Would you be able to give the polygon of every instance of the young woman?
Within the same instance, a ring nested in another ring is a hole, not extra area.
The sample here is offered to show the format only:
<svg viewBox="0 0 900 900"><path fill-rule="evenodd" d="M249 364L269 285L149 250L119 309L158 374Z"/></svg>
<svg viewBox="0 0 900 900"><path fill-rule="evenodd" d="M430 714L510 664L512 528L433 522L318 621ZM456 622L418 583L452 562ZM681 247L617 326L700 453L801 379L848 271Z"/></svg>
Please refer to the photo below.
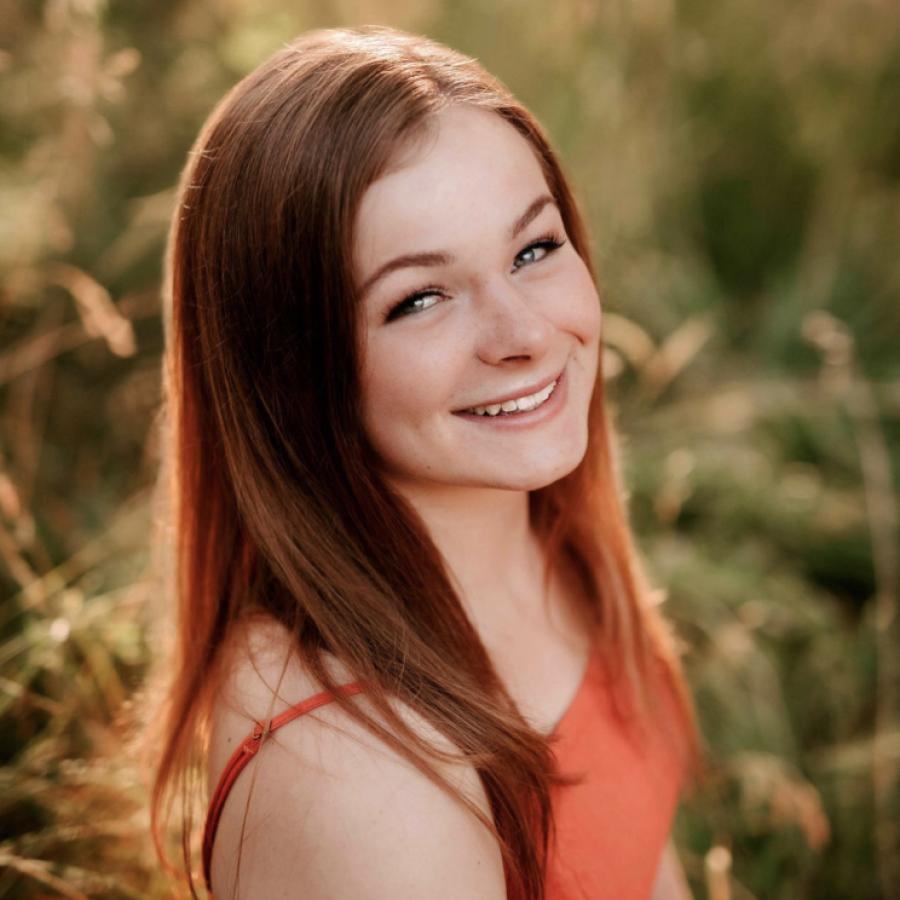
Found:
<svg viewBox="0 0 900 900"><path fill-rule="evenodd" d="M193 776L203 772L211 793L203 839L204 878L217 899L240 897L621 900L688 896L667 839L680 790L699 757L691 707L671 637L632 548L600 372L601 311L585 228L559 163L535 118L474 61L422 37L374 27L314 31L289 44L235 87L208 119L185 170L166 263L170 307L165 375L171 433L166 452L173 484L178 624L153 800L154 833L161 844L172 799L184 796L188 847Z"/></svg>

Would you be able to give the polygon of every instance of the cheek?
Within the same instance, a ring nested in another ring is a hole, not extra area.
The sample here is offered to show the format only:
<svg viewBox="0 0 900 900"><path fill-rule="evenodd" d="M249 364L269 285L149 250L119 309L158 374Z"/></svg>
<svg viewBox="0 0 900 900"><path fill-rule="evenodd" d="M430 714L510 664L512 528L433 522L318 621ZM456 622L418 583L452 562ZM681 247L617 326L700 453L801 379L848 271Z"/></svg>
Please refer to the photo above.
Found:
<svg viewBox="0 0 900 900"><path fill-rule="evenodd" d="M433 383L435 367L410 350L408 343L400 347L387 342L383 345L369 346L362 381L363 408L369 433L383 433L405 422L412 423L426 415L438 405L440 396L439 386Z"/></svg>
<svg viewBox="0 0 900 900"><path fill-rule="evenodd" d="M590 347L599 347L602 313L599 296L587 267L579 260L572 270L563 289L568 300L563 306L566 328L578 337L583 344Z"/></svg>
<svg viewBox="0 0 900 900"><path fill-rule="evenodd" d="M580 316L581 322L581 328L586 343L598 346L600 338L602 318L602 311L598 294L591 283L589 289L584 295Z"/></svg>

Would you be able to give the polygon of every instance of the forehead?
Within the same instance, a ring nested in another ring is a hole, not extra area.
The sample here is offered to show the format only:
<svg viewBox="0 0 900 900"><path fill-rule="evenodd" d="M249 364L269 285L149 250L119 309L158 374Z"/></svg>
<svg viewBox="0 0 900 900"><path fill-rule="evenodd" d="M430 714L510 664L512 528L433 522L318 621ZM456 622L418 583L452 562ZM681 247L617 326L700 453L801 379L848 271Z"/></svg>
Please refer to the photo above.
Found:
<svg viewBox="0 0 900 900"><path fill-rule="evenodd" d="M356 262L362 276L374 265L396 253L451 249L458 245L463 231L506 234L512 222L535 196L547 187L539 162L529 142L497 113L473 107L450 106L434 116L417 139L401 148L387 172L369 186L363 196L356 219Z"/></svg>

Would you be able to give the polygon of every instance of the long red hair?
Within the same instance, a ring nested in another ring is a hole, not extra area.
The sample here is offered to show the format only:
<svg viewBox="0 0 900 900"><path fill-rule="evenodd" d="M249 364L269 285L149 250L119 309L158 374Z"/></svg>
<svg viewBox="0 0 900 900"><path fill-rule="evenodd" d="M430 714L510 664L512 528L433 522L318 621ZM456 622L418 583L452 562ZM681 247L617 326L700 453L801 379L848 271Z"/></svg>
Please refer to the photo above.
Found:
<svg viewBox="0 0 900 900"><path fill-rule="evenodd" d="M222 645L243 616L260 610L289 628L300 656L324 689L335 689L321 654L332 653L362 682L385 727L346 697L334 701L466 804L494 834L501 847L510 898L540 899L553 821L549 789L566 781L555 769L550 741L527 724L507 694L453 587L427 529L410 504L387 487L361 424L357 292L351 273L354 219L363 192L383 172L400 146L448 103L470 104L493 111L517 129L536 153L572 244L593 274L585 226L560 165L536 119L475 61L421 36L371 26L313 31L287 45L233 88L207 119L184 170L166 260L165 443L161 480L171 499L172 565L177 623L160 726L152 806L153 833L161 854L174 800L185 799L182 832L190 882L191 796L203 762L213 700L222 681ZM547 550L549 566L566 563L583 582L611 676L623 678L640 710L658 709L649 687L661 667L681 713L672 733L691 760L700 759L693 714L671 634L655 603L632 542L600 372L589 408L589 449L574 472L529 496L532 521ZM493 814L492 822L441 776L431 761L444 756L423 742L392 709L391 696L409 705L452 741L481 777Z"/></svg>

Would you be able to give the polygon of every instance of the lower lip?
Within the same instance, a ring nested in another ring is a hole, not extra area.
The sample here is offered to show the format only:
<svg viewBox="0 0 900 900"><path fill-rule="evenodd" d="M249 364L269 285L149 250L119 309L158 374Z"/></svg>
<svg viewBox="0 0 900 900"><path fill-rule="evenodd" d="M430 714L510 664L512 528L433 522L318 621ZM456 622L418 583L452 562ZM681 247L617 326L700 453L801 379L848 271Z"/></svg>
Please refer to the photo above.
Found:
<svg viewBox="0 0 900 900"><path fill-rule="evenodd" d="M471 422L493 428L514 429L527 428L542 424L554 418L564 405L567 395L567 379L564 370L558 379L551 395L543 404L533 410L507 415L500 414L493 416L458 411L454 415Z"/></svg>

